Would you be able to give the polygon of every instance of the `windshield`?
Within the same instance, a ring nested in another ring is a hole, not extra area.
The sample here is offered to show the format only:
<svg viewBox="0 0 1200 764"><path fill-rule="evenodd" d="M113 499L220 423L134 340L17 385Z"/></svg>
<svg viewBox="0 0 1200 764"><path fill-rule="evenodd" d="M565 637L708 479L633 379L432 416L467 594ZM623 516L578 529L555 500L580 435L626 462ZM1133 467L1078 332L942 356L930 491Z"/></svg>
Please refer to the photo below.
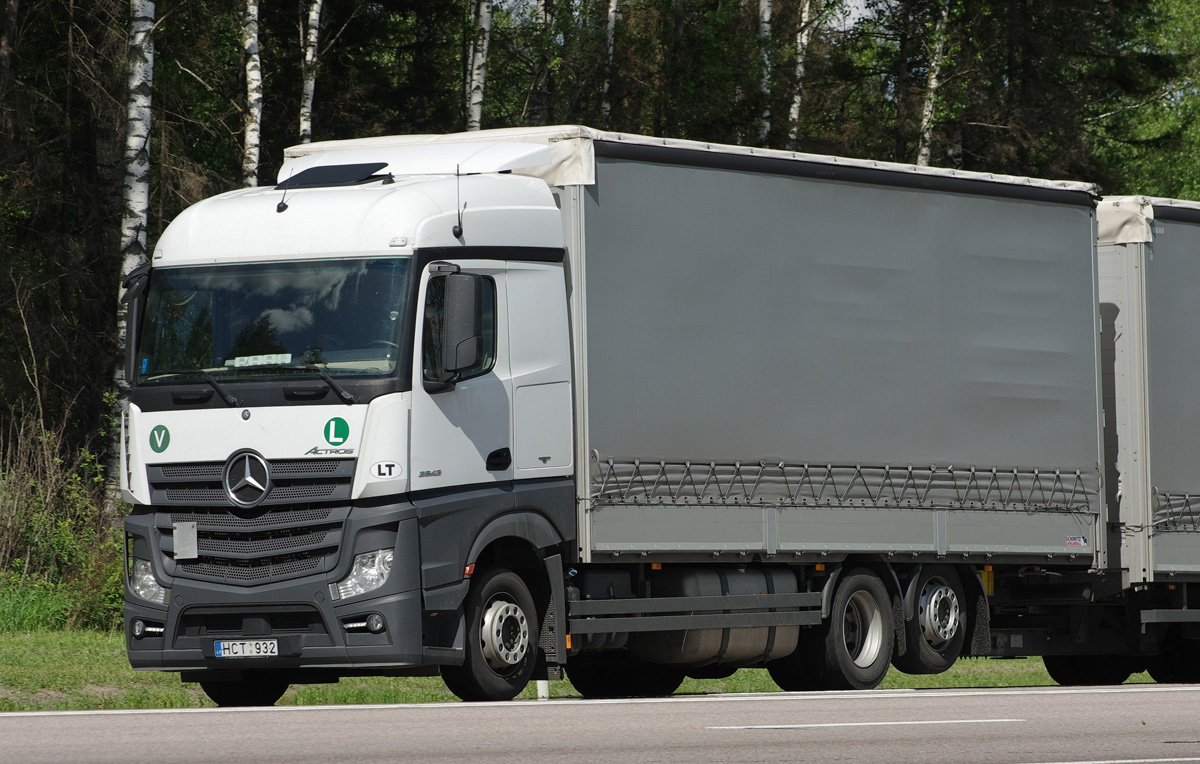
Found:
<svg viewBox="0 0 1200 764"><path fill-rule="evenodd" d="M317 368L334 377L384 376L395 371L399 357L410 260L391 258L159 268L153 271L147 292L136 366L139 384L176 383L182 376L211 377L235 381Z"/></svg>

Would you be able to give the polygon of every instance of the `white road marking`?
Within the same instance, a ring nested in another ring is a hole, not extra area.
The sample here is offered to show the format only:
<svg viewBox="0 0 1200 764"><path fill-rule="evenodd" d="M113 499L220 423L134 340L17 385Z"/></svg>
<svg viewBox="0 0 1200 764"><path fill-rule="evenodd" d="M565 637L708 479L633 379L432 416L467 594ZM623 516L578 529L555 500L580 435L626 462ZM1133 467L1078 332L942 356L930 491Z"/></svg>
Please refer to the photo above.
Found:
<svg viewBox="0 0 1200 764"><path fill-rule="evenodd" d="M865 722L851 723L826 723L771 725L710 726L705 728L715 730L751 730L784 729L833 728L920 725L999 723L1025 722L1025 719L967 719L965 720L930 720L908 721Z"/></svg>
<svg viewBox="0 0 1200 764"><path fill-rule="evenodd" d="M415 711L434 708L454 708L487 707L495 710L523 706L544 706L610 704L743 702L797 701L868 700L896 698L916 699L957 697L1012 695L1024 696L1033 695L1106 694L1197 692L1200 686L1178 685L1167 686L1147 683L1100 688L1071 688L1055 687L1008 689L1003 688L959 690L879 690L790 693L780 692L754 693L734 693L656 698L600 699L557 698L546 701L531 700L496 703L445 702L402 704L373 704L330 706L284 706L229 708L191 708L0 712L0 719L57 715L109 715L198 713L297 712L327 710L406 710ZM1092 761L1069 764L1100 764ZM1180 761L1200 761L1200 759L1183 759Z"/></svg>
<svg viewBox="0 0 1200 764"><path fill-rule="evenodd" d="M1194 757L1185 757L1183 758L1158 758L1136 759L1102 760L1073 761L1059 762L1039 762L1036 764L1162 764L1180 762L1200 762L1200 758Z"/></svg>

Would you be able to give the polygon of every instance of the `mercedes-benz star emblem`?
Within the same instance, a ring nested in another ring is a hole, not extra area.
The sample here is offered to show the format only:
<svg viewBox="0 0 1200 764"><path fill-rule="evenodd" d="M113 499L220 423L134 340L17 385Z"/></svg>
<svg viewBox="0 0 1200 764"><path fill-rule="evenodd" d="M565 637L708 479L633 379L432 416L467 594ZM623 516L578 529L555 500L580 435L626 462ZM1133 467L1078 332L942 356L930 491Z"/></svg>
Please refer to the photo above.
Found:
<svg viewBox="0 0 1200 764"><path fill-rule="evenodd" d="M269 465L260 454L250 451L234 453L227 461L223 473L223 484L228 498L237 506L247 508L255 507L263 501L270 490L271 486Z"/></svg>

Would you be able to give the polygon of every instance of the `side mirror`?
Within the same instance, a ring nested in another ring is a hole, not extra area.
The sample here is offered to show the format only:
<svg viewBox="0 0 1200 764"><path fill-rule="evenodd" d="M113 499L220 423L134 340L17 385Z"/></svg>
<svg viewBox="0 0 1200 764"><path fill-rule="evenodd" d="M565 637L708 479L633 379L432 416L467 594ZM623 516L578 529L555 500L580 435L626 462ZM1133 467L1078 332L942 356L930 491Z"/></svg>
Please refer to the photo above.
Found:
<svg viewBox="0 0 1200 764"><path fill-rule="evenodd" d="M149 283L151 270L151 263L146 263L132 270L126 277L121 285L125 291L120 298L121 303L131 306L126 315L126 344L125 377L126 383L132 385L137 375L136 360L140 344L140 326L143 301L138 299L143 296Z"/></svg>
<svg viewBox="0 0 1200 764"><path fill-rule="evenodd" d="M148 262L132 270L123 281L122 286L125 290L124 294L120 297L120 303L129 303L137 299L145 289L148 284L151 267Z"/></svg>
<svg viewBox="0 0 1200 764"><path fill-rule="evenodd" d="M446 276L444 318L442 338L442 355L444 372L453 373L472 368L479 363L482 344L483 278L479 275L458 273Z"/></svg>

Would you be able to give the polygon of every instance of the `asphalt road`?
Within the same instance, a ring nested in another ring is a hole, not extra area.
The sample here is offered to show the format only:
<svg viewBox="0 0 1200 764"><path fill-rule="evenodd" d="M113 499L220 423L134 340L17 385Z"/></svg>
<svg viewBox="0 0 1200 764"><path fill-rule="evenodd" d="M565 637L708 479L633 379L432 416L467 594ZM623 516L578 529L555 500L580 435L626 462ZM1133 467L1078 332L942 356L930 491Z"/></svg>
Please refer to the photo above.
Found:
<svg viewBox="0 0 1200 764"><path fill-rule="evenodd" d="M95 762L307 764L388 762L522 764L601 762L790 762L920 764L1149 763L1200 762L1200 687L1137 685L1111 688L888 691L709 696L635 701L553 701L517 703L275 708L270 709L22 713L0 714L0 762L17 764Z"/></svg>

